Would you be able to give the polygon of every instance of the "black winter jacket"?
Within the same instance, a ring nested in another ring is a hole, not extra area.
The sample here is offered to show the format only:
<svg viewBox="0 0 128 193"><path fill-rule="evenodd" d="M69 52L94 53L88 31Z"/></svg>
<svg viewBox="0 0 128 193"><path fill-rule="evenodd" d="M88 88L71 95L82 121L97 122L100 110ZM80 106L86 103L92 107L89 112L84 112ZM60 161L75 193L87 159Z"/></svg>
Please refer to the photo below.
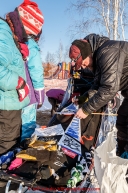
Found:
<svg viewBox="0 0 128 193"><path fill-rule="evenodd" d="M128 94L128 42L124 41L120 41L110 40L109 38L105 37L101 37L98 35L94 34L90 34L83 39L85 39L89 42L92 48L93 58L94 72L95 74L94 83L92 87L88 92L89 96L89 98L88 102L84 104L82 108L87 112L90 114L96 111L102 107L107 104L107 102L113 99L115 95L118 91L122 91L126 94Z"/></svg>

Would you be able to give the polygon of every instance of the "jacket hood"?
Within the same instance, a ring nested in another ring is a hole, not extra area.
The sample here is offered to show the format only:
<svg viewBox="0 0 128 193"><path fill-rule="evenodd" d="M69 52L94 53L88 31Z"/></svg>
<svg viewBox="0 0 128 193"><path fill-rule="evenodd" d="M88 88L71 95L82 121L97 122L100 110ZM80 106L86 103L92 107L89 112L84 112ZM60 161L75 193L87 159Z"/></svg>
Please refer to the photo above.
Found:
<svg viewBox="0 0 128 193"><path fill-rule="evenodd" d="M9 26L6 22L7 21L5 21L1 19L0 20L0 29L3 29L9 32L10 34L11 36L12 34L12 32Z"/></svg>
<svg viewBox="0 0 128 193"><path fill-rule="evenodd" d="M109 39L109 38L104 36L100 36L96 34L90 34L84 38L86 40L90 43L92 50L93 55L95 51L105 42L111 39Z"/></svg>

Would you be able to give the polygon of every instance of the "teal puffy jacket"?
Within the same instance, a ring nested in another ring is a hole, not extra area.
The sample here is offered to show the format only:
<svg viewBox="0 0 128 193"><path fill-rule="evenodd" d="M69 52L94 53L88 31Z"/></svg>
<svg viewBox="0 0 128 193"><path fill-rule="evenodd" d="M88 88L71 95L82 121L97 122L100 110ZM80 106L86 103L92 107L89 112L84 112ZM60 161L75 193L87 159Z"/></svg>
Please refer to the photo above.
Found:
<svg viewBox="0 0 128 193"><path fill-rule="evenodd" d="M0 19L0 110L17 110L21 109L29 104L29 98L27 97L21 102L19 101L18 96L16 89L16 88L18 84L18 77L21 76L25 81L26 79L24 63L24 62L20 53L15 44L10 28L6 22Z"/></svg>

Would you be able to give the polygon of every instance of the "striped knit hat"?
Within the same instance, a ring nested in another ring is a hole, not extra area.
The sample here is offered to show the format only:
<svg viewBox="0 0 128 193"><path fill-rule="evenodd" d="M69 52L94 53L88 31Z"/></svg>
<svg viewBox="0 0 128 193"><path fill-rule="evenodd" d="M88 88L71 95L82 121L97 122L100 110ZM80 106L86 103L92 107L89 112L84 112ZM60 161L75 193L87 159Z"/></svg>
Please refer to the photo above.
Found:
<svg viewBox="0 0 128 193"><path fill-rule="evenodd" d="M34 2L30 2L30 0L24 0L24 1L18 8L19 14L22 22L24 26L24 28L27 34L31 34L37 36L40 32L42 28L43 22L44 24L44 19L43 15L39 9L37 4Z"/></svg>

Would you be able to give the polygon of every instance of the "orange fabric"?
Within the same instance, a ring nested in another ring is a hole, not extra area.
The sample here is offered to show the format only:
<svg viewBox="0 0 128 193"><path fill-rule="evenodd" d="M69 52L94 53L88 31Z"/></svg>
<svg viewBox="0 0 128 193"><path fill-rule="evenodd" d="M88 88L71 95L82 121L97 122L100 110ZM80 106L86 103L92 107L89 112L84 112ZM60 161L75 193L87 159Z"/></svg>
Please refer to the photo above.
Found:
<svg viewBox="0 0 128 193"><path fill-rule="evenodd" d="M44 129L48 127L44 125L45 126L41 126L42 129Z"/></svg>
<svg viewBox="0 0 128 193"><path fill-rule="evenodd" d="M90 141L93 140L94 137L92 136L91 135L88 139L86 136L82 136L81 139L81 143L84 144L84 140Z"/></svg>

